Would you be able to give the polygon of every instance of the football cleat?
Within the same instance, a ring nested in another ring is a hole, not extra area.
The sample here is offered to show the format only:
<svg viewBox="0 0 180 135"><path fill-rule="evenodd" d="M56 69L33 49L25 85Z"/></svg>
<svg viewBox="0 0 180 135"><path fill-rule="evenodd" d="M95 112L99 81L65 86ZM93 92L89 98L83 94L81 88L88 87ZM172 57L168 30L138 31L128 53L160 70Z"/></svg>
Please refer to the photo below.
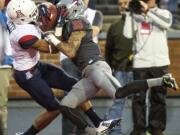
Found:
<svg viewBox="0 0 180 135"><path fill-rule="evenodd" d="M177 91L178 90L178 86L176 82L175 78L172 77L172 74L168 73L169 74L165 74L163 77L163 86L165 86L169 88L171 88Z"/></svg>
<svg viewBox="0 0 180 135"><path fill-rule="evenodd" d="M15 135L23 135L25 133L23 132L19 132L15 133Z"/></svg>
<svg viewBox="0 0 180 135"><path fill-rule="evenodd" d="M122 119L120 118L116 118L118 119L113 119L105 121L102 121L97 129L97 131L101 134L106 134L107 133L112 129L118 125L119 125Z"/></svg>

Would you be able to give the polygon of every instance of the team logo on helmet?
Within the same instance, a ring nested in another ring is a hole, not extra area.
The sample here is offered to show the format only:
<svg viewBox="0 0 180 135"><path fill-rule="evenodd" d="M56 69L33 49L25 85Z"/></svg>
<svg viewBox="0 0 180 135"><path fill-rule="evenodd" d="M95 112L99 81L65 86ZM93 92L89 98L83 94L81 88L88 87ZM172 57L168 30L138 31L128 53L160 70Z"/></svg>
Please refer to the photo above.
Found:
<svg viewBox="0 0 180 135"><path fill-rule="evenodd" d="M11 21L15 23L16 24L27 24L32 22L35 23L37 22L38 12L37 7L34 1L32 0L12 0L8 3L7 8L7 14Z"/></svg>
<svg viewBox="0 0 180 135"><path fill-rule="evenodd" d="M22 12L21 10L17 10L16 12L17 16L15 17L20 18L25 16Z"/></svg>

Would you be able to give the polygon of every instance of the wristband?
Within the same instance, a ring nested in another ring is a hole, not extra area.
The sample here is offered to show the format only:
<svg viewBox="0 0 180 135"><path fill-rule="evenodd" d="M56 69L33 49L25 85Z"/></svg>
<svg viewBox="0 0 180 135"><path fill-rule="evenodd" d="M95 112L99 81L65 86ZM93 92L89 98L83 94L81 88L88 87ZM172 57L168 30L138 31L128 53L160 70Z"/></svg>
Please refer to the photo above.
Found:
<svg viewBox="0 0 180 135"><path fill-rule="evenodd" d="M60 37L62 34L62 27L56 27L55 30L55 36Z"/></svg>
<svg viewBox="0 0 180 135"><path fill-rule="evenodd" d="M56 46L62 42L58 39L52 34L51 34L47 36L52 44L55 46Z"/></svg>

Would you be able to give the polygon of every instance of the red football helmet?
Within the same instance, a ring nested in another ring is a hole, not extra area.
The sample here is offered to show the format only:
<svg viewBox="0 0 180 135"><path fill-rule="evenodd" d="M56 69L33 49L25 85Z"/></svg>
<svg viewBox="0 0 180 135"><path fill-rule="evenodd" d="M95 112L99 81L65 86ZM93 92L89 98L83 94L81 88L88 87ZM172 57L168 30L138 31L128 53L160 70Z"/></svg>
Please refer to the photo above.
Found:
<svg viewBox="0 0 180 135"><path fill-rule="evenodd" d="M38 7L39 7L39 17L38 21L40 29L44 32L49 31L53 29L57 20L57 10L56 6L49 2L45 2L41 3Z"/></svg>

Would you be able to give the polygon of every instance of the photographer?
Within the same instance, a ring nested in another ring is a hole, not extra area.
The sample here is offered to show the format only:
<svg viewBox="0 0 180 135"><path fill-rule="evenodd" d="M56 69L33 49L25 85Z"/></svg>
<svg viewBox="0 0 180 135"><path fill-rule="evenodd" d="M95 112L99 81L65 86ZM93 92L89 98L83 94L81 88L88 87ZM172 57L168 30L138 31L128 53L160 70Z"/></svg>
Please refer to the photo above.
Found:
<svg viewBox="0 0 180 135"><path fill-rule="evenodd" d="M134 55L133 59L134 77L135 80L159 77L167 73L168 66L170 62L167 43L167 31L172 23L172 17L171 13L167 10L158 8L155 0L132 0L129 4L129 12L127 12L124 29L124 35L129 38L134 38L134 48L133 46ZM146 90L134 95L132 103L133 117L134 128L131 135L145 135L148 130L153 135L163 135L163 131L165 130L166 126L166 89L163 87L153 87L150 93L150 103L151 105L149 111L148 121L146 126Z"/></svg>

